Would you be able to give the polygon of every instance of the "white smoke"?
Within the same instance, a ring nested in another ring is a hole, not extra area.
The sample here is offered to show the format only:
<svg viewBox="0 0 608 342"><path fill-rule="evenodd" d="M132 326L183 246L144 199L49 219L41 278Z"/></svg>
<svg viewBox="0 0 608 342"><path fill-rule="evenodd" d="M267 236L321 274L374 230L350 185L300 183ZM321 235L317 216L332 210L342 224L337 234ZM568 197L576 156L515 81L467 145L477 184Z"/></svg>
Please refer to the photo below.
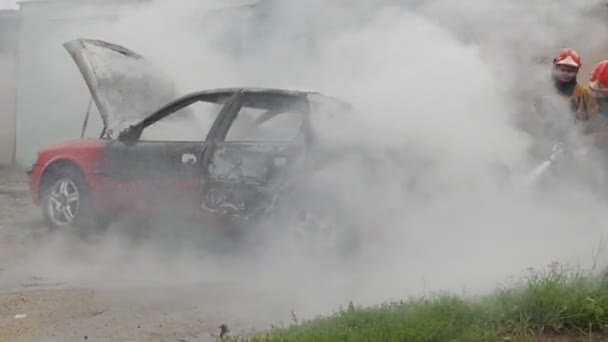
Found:
<svg viewBox="0 0 608 342"><path fill-rule="evenodd" d="M549 54L571 43L584 54L597 46L607 32L602 20L586 16L600 1L565 0L561 1L433 1L403 2L408 6L386 5L371 1L357 6L347 1L283 1L272 6L269 17L254 22L249 11L221 15L205 1L158 1L144 8L126 9L117 24L87 27L92 36L122 44L156 60L177 79L183 91L228 86L258 86L298 88L319 91L352 102L357 110L347 122L319 119L328 143L353 143L379 164L373 178L364 178L355 164L336 165L325 174L340 190L339 197L349 201L353 215L365 235L369 256L341 270L326 271L305 255L294 260L282 257L281 247L253 268L236 263L227 274L275 292L287 307L300 307L309 313L331 309L350 300L361 303L372 303L433 289L457 289L463 286L476 292L489 290L510 274L558 260L569 262L587 261L604 228L596 223L606 220L604 203L572 181L557 183L548 197L521 190L517 183L533 166L528 153L533 139L514 126L514 118L525 113L526 103L519 102L522 90L552 91L532 86L548 77L548 65L536 65L533 58ZM124 259L120 281L146 282L152 280L170 283L181 275L191 281L212 280L221 271L206 272L197 257L185 252L159 259L154 248L143 248L138 255ZM53 267L52 272L68 274L71 281L83 277L101 286L119 261L102 256L117 256L114 240L107 240L110 245L82 264L89 267ZM33 255L33 260L66 261L65 254L53 259L58 243ZM139 270L135 281L129 277L130 270ZM70 33L78 37L81 31L75 27ZM581 39L594 31L594 39Z"/></svg>
<svg viewBox="0 0 608 342"><path fill-rule="evenodd" d="M1 0L0 3L0 10L5 9L17 9L18 7L16 1L10 0Z"/></svg>

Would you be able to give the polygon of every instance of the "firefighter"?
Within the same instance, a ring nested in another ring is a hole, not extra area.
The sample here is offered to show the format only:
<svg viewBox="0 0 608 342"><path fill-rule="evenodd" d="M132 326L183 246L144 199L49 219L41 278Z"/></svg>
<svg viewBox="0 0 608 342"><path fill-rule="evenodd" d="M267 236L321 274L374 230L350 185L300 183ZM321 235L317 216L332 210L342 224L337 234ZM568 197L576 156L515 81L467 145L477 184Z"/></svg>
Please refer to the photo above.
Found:
<svg viewBox="0 0 608 342"><path fill-rule="evenodd" d="M591 132L590 113L593 108L593 99L583 84L578 82L577 77L582 64L580 55L574 50L570 48L565 48L560 50L553 59L551 67L551 93L556 95L557 102L550 100L548 104L545 99L555 97L543 92L535 102L532 113L525 118L522 126L524 130L533 136L535 141L531 150L532 155L544 158L547 150L558 140L564 139L564 135L571 131L571 126L567 121L571 119L580 126L582 126L583 131ZM559 102L560 98L563 99L563 107ZM562 118L562 113L568 116Z"/></svg>
<svg viewBox="0 0 608 342"><path fill-rule="evenodd" d="M552 77L555 88L559 94L567 100L569 107L578 122L589 120L592 99L584 86L578 82L577 78L579 70L582 65L580 55L574 50L570 48L563 48L553 60L552 73Z"/></svg>
<svg viewBox="0 0 608 342"><path fill-rule="evenodd" d="M590 76L587 91L591 98L589 116L590 114L590 120L585 130L592 138L595 143L601 145L608 147L608 60L604 60L596 65Z"/></svg>
<svg viewBox="0 0 608 342"><path fill-rule="evenodd" d="M595 103L594 106L595 112L608 120L608 60L605 60L597 64L595 68L591 74L589 81L588 89L590 94L593 98Z"/></svg>

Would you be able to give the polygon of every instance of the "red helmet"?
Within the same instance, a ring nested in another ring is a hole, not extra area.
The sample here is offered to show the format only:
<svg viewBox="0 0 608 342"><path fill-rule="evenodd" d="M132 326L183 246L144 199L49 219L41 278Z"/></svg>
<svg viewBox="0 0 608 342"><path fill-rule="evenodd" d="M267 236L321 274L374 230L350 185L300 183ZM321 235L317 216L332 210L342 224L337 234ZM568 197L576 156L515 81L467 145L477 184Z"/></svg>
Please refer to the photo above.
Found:
<svg viewBox="0 0 608 342"><path fill-rule="evenodd" d="M608 96L608 60L604 60L596 65L596 66L591 74L588 87L591 92L597 95L604 96Z"/></svg>
<svg viewBox="0 0 608 342"><path fill-rule="evenodd" d="M554 65L566 65L578 68L582 67L581 59L580 55L574 50L570 48L563 48L553 60Z"/></svg>

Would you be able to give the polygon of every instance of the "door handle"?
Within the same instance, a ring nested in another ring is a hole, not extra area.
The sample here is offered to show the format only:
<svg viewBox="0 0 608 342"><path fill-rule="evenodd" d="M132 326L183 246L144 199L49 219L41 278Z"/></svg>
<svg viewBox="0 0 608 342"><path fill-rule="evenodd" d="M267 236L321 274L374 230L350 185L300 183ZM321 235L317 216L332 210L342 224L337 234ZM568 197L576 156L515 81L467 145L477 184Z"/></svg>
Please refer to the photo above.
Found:
<svg viewBox="0 0 608 342"><path fill-rule="evenodd" d="M182 153L181 160L182 164L194 164L197 162L197 158L195 154L189 153L184 153L183 155Z"/></svg>

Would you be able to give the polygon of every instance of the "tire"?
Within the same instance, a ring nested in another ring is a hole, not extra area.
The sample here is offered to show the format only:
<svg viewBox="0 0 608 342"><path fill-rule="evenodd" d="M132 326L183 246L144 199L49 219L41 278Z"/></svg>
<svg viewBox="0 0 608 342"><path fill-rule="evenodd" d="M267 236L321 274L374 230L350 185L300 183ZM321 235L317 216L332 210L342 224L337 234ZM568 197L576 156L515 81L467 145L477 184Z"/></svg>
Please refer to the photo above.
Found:
<svg viewBox="0 0 608 342"><path fill-rule="evenodd" d="M46 224L51 228L55 230L70 230L75 229L79 231L88 230L95 228L102 228L110 222L102 220L100 215L97 214L92 207L90 199L90 191L87 182L82 173L77 167L69 165L64 165L48 170L42 181L41 200L41 208L43 217Z"/></svg>

